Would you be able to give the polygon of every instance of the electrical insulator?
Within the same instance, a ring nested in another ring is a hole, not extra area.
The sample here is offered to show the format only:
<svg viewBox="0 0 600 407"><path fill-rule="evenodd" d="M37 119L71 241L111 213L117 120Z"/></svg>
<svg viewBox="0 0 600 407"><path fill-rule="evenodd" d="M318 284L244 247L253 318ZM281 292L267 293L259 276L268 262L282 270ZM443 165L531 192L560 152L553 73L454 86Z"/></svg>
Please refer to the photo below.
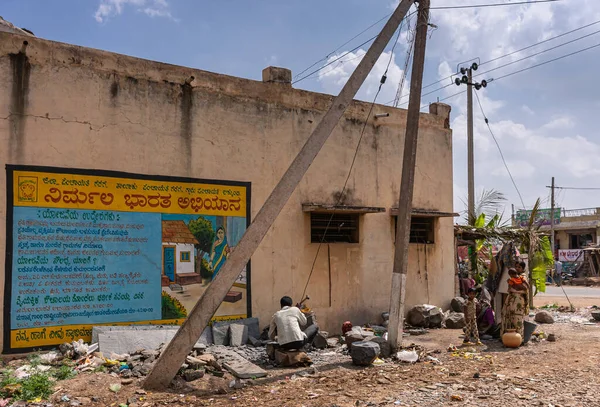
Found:
<svg viewBox="0 0 600 407"><path fill-rule="evenodd" d="M462 85L461 84L461 79L457 78L455 80L455 84L458 86Z"/></svg>
<svg viewBox="0 0 600 407"><path fill-rule="evenodd" d="M478 68L478 64L474 62L472 65L472 70L475 70L475 72Z"/></svg>

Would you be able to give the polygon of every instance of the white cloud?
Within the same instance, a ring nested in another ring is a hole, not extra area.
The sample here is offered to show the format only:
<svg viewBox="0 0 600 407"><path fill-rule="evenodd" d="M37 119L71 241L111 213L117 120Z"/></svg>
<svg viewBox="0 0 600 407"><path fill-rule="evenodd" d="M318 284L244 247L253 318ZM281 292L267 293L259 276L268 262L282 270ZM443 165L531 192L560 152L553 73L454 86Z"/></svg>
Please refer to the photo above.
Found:
<svg viewBox="0 0 600 407"><path fill-rule="evenodd" d="M380 81L387 68L386 81L382 88L376 103L385 103L394 100L400 82L402 77L403 70L395 61L395 53L390 63L391 51L387 52L383 52L368 76L355 98L371 102L376 94L380 84ZM355 52L340 52L340 54L333 55L328 59L327 63L333 61L342 55L346 54L343 58L326 67L320 71L318 79L325 92L333 94L337 94L347 81L366 53L364 49L360 49ZM408 101L408 81L406 79L403 89L402 95L403 95L402 101Z"/></svg>
<svg viewBox="0 0 600 407"><path fill-rule="evenodd" d="M128 5L134 7L137 12L143 13L150 17L162 17L177 21L171 14L169 4L166 0L101 0L97 10L95 11L94 17L98 23L106 22L109 18L117 16L122 14L124 9Z"/></svg>

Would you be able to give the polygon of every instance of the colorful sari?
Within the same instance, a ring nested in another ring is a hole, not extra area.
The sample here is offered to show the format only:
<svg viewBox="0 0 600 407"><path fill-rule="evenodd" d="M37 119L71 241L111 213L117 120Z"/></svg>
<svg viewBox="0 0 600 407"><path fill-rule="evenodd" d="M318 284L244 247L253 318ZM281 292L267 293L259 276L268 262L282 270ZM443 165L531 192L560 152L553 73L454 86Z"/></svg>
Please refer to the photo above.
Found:
<svg viewBox="0 0 600 407"><path fill-rule="evenodd" d="M225 236L222 242L214 247L213 268L213 279L218 273L224 264L226 260L229 253L229 249L227 241L227 237Z"/></svg>
<svg viewBox="0 0 600 407"><path fill-rule="evenodd" d="M524 333L524 319L527 314L528 316L528 296L527 292L509 292L506 298L502 308L501 335L503 335L508 329L513 329L523 337Z"/></svg>

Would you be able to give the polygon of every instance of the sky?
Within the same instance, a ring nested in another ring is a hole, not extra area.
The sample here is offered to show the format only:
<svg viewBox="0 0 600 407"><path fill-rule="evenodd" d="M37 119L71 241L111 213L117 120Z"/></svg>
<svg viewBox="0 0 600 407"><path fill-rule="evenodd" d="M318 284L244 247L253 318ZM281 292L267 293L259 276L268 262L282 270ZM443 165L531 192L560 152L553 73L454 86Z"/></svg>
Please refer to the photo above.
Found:
<svg viewBox="0 0 600 407"><path fill-rule="evenodd" d="M456 87L449 78L463 62L479 61L476 80L488 79L488 87L475 92L481 104L474 102L475 176L476 195L493 188L507 197L504 217L510 217L511 206L530 208L539 197L543 207L549 207L551 177L555 177L557 186L569 188L600 188L600 135L597 130L600 104L596 71L600 61L600 47L595 48L509 76L504 76L600 43L600 0L562 0L550 3L508 5L518 0L431 0L432 7L497 3L508 4L497 7L432 10L425 63L424 85L434 84L423 91L422 106L439 99L451 105L451 127L453 131L454 183L454 206L456 211L464 211L467 192L466 94L464 85ZM43 38L246 78L260 80L262 69L271 65L289 68L294 73L295 88L337 94L366 51L369 43L363 44L376 35L399 1L391 0L216 1L196 0L0 0L0 15L17 26L26 28ZM414 16L387 47L356 97L372 103L381 77L389 62L387 79L376 102L392 104L405 71L407 50L415 20ZM557 206L567 209L600 207L600 190L557 189L556 195ZM405 108L408 98L409 66L400 106ZM490 130L495 136L517 188L512 183ZM482 110L490 123L488 130ZM545 42L517 52L541 41ZM352 39L371 25L369 30ZM312 68L298 75L316 62Z"/></svg>

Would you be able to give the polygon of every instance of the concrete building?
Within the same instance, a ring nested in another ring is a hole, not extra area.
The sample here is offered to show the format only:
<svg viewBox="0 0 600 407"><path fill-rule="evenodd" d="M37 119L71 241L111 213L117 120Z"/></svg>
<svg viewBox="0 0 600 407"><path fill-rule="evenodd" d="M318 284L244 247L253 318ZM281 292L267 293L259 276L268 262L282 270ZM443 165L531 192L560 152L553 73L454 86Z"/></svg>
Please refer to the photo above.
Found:
<svg viewBox="0 0 600 407"><path fill-rule="evenodd" d="M292 88L290 71L271 67L263 70L263 81L243 79L0 31L0 165L43 166L45 171L76 174L87 171L118 171L144 179L160 176L243 183L247 192L248 218L253 218L332 102L332 96ZM251 260L251 272L240 280L248 292L249 312L265 326L279 306L279 297L289 294L297 302L304 292L310 295L309 306L317 313L321 327L335 334L346 319L356 324L380 321L380 313L389 309L395 226L395 212L399 191L407 111L377 104L366 126L346 191L340 196L370 107L369 103L354 101ZM425 302L447 308L455 290L455 262L453 220L452 132L449 127L450 106L438 103L421 113L407 289L407 306ZM0 202L0 255L17 264L17 226L6 228L6 219L16 221L15 209L2 198ZM35 199L36 177L22 176L9 192L14 180L1 171L0 185L11 197L14 191L25 204ZM145 261L156 270L156 285L160 287L162 241L159 234ZM5 285L5 304L14 303L17 282L1 262L0 283ZM29 335L4 318L4 341ZM79 205L77 199L47 194L40 204ZM245 290L238 289L231 294L231 315L236 314L241 298L246 299ZM79 185L75 175L63 178L63 185ZM227 225L237 218L216 218L215 224ZM98 257L110 270L112 258Z"/></svg>

